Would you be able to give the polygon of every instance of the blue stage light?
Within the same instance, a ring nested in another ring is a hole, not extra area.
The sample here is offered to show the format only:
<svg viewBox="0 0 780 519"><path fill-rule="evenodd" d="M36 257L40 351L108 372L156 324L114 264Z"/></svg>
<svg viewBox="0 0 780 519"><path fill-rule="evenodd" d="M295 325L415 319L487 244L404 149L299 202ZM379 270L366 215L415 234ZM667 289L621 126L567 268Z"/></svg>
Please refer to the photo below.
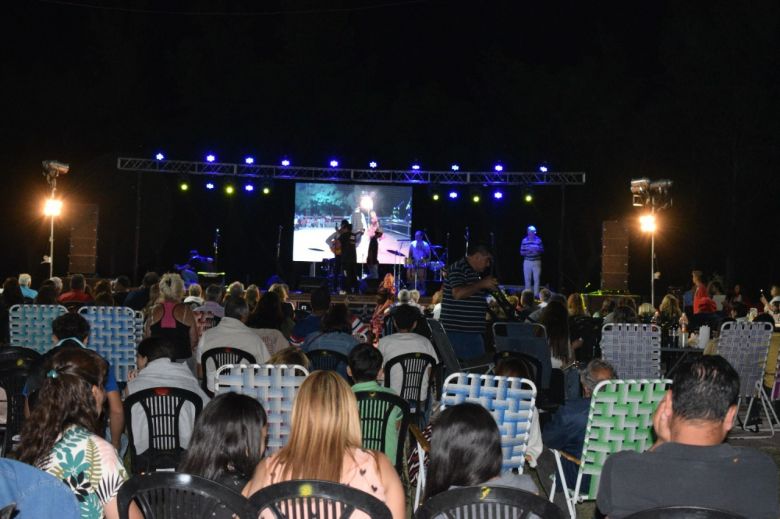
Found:
<svg viewBox="0 0 780 519"><path fill-rule="evenodd" d="M458 197L458 192L456 191L450 191L448 195L450 199L457 199Z"/></svg>
<svg viewBox="0 0 780 519"><path fill-rule="evenodd" d="M376 161L371 161L369 164L369 168L373 169L377 168L378 165Z"/></svg>
<svg viewBox="0 0 780 519"><path fill-rule="evenodd" d="M281 165L284 167L290 166L291 163L290 160L286 159L284 159L281 161Z"/></svg>
<svg viewBox="0 0 780 519"><path fill-rule="evenodd" d="M244 190L247 192L253 192L254 190L254 186L251 184L247 184L244 186Z"/></svg>
<svg viewBox="0 0 780 519"><path fill-rule="evenodd" d="M417 171L420 169L420 165L415 163L411 167L412 170Z"/></svg>
<svg viewBox="0 0 780 519"><path fill-rule="evenodd" d="M215 188L215 184L212 182L210 181L205 184L206 189L211 190L212 190Z"/></svg>
<svg viewBox="0 0 780 519"><path fill-rule="evenodd" d="M455 164L454 164L452 165L451 166L451 170L454 171L459 171L459 165Z"/></svg>
<svg viewBox="0 0 780 519"><path fill-rule="evenodd" d="M543 173L549 172L547 166L543 165L542 165L540 166L539 167L539 171Z"/></svg>
<svg viewBox="0 0 780 519"><path fill-rule="evenodd" d="M494 166L494 171L498 172L502 172L504 168L502 164L499 163Z"/></svg>
<svg viewBox="0 0 780 519"><path fill-rule="evenodd" d="M330 161L329 164L331 168L336 168L339 166L339 162L336 160L334 159Z"/></svg>
<svg viewBox="0 0 780 519"><path fill-rule="evenodd" d="M213 163L216 159L215 155L213 154L208 154L206 157L206 161L210 163Z"/></svg>
<svg viewBox="0 0 780 519"><path fill-rule="evenodd" d="M165 157L163 153L159 152L155 155L156 160L161 161L165 159Z"/></svg>
<svg viewBox="0 0 780 519"><path fill-rule="evenodd" d="M503 198L503 194L500 190L496 190L493 195L494 199L499 200Z"/></svg>
<svg viewBox="0 0 780 519"><path fill-rule="evenodd" d="M254 164L255 160L254 157L250 156L246 156L244 160L247 165L251 165Z"/></svg>

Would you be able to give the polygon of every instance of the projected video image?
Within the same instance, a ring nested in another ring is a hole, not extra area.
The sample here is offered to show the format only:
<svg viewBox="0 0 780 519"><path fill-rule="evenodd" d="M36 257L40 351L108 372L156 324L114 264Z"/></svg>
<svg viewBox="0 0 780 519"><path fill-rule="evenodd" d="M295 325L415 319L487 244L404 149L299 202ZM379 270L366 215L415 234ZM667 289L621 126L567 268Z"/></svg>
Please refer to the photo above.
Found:
<svg viewBox="0 0 780 519"><path fill-rule="evenodd" d="M319 262L334 255L327 242L342 220L346 219L352 224L353 232L365 232L357 238L357 261L365 263L370 239L366 233L372 221L377 221L382 234L378 241L378 262L384 264L403 263L405 258L393 252L407 253L409 245L409 236L412 217L412 187L300 183L296 185L293 250L293 261Z"/></svg>

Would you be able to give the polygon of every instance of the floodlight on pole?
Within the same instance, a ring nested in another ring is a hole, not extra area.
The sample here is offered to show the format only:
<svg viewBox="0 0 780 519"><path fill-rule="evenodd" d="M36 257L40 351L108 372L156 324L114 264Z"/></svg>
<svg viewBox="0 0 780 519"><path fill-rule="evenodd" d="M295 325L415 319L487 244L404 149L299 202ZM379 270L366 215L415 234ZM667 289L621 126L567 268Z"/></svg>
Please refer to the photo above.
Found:
<svg viewBox="0 0 780 519"><path fill-rule="evenodd" d="M54 222L56 217L61 215L63 204L61 200L52 197L47 199L44 204L44 215L50 218L49 255L49 278L53 277L54 240Z"/></svg>
<svg viewBox="0 0 780 519"><path fill-rule="evenodd" d="M44 215L52 217L60 216L62 211L63 204L61 200L55 199L46 199L44 206Z"/></svg>
<svg viewBox="0 0 780 519"><path fill-rule="evenodd" d="M655 308L654 302L655 290L655 273L654 262L655 258L654 245L654 240L657 229L657 224L655 215L653 212L640 216L639 220L640 224L640 228L642 232L650 233L651 237L651 263L650 267L651 273L651 301L651 305Z"/></svg>

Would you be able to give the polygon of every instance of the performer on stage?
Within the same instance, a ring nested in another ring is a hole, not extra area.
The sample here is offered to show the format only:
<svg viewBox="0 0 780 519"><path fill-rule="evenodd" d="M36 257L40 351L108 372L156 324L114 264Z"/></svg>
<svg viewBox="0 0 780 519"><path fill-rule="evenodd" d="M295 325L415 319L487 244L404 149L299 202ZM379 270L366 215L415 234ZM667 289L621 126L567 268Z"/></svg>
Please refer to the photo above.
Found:
<svg viewBox="0 0 780 519"><path fill-rule="evenodd" d="M525 285L524 289L533 289L534 296L538 296L540 288L540 277L542 264L541 257L544 251L542 240L536 234L537 229L531 224L527 229L527 236L521 241L520 254L524 257L523 268Z"/></svg>
<svg viewBox="0 0 780 519"><path fill-rule="evenodd" d="M425 292L425 283L427 275L427 269L431 256L431 247L429 243L425 241L423 232L418 230L415 234L415 239L410 243L407 258L411 260L411 266L407 271L407 281L414 282L414 277L416 272L416 289L423 293Z"/></svg>
<svg viewBox="0 0 780 519"><path fill-rule="evenodd" d="M326 243L334 255L333 270L333 291L338 292L340 287L339 280L342 273L342 247L340 239L340 235L349 223L346 219L341 221L340 226L326 239Z"/></svg>
<svg viewBox="0 0 780 519"><path fill-rule="evenodd" d="M366 259L366 264L368 265L369 273L368 277L372 279L378 279L378 240L382 238L383 232L380 227L378 218L375 211L371 210L370 213L370 221L367 233L369 240L368 251Z"/></svg>

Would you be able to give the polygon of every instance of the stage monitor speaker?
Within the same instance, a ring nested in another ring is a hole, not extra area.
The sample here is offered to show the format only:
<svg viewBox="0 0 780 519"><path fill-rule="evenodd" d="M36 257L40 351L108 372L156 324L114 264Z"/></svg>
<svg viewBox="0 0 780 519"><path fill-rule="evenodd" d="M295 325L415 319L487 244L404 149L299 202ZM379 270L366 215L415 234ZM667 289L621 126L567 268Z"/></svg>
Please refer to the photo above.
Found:
<svg viewBox="0 0 780 519"><path fill-rule="evenodd" d="M331 281L327 278L323 277L301 276L299 281L298 288L301 292L308 293L315 289L327 284Z"/></svg>
<svg viewBox="0 0 780 519"><path fill-rule="evenodd" d="M88 275L96 273L97 243L97 236L99 212L98 204L74 204L68 208L70 228L70 243L68 272L72 274L79 273Z"/></svg>
<svg viewBox="0 0 780 519"><path fill-rule="evenodd" d="M604 221L602 227L602 265L601 290L628 292L628 255L629 233L627 222L620 220L614 221Z"/></svg>

